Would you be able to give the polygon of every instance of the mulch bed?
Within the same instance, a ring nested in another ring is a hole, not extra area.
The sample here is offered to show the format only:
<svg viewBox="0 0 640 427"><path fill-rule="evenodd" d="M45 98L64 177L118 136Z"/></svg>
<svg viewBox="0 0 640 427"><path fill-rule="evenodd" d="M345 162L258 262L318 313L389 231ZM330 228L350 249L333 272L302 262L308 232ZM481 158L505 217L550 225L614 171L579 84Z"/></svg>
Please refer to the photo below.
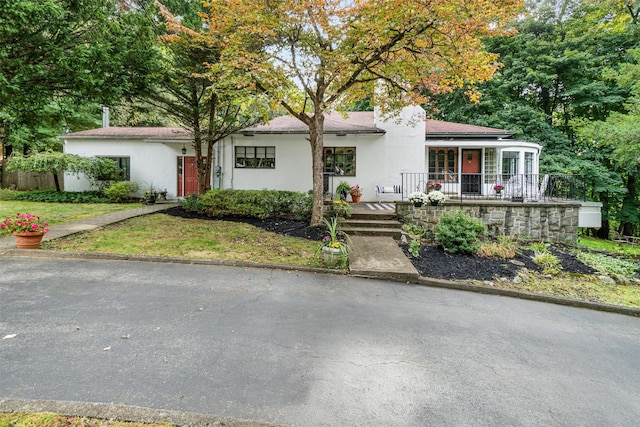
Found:
<svg viewBox="0 0 640 427"><path fill-rule="evenodd" d="M538 272L542 271L532 260L533 252L528 250L520 250L515 258L511 260L506 260L498 258L485 258L476 256L446 253L439 245L422 245L419 258L412 257L408 251L408 245L400 245L403 250L420 274L424 276L449 280L491 280L502 277L511 279L515 277L520 269L525 268ZM192 218L215 221L220 220L247 223L271 232L289 236L319 241L326 235L326 226L310 227L307 222L287 219L260 219L236 216L211 217L206 215L186 211L181 207L174 207L162 212L169 215L185 218ZM594 274L595 271L578 260L567 251L556 248L551 251L561 261L564 272L580 274Z"/></svg>
<svg viewBox="0 0 640 427"><path fill-rule="evenodd" d="M180 207L174 207L162 212L172 216L187 218L192 218L206 220L218 220L247 223L265 230L283 235L319 241L326 235L326 227L322 226L310 227L308 222L286 219L277 219L271 218L262 220L262 219L253 218L238 216L229 216L213 217L206 215L193 212L189 212Z"/></svg>
<svg viewBox="0 0 640 427"><path fill-rule="evenodd" d="M401 245L403 250L419 273L424 276L449 280L493 280L497 278L514 278L519 270L523 268L538 272L542 271L532 260L533 252L529 250L519 250L515 258L510 260L498 258L491 258L468 255L447 253L438 245L422 245L418 259L411 256L408 251L408 245ZM564 272L580 274L594 274L595 270L585 265L568 252L556 249L550 251L560 260Z"/></svg>

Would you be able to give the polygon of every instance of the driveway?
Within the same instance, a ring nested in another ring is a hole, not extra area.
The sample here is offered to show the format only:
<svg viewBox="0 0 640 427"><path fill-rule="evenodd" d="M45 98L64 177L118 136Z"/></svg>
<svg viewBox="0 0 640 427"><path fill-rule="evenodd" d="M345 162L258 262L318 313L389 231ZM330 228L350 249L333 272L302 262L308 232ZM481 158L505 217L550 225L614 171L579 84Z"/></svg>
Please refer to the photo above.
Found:
<svg viewBox="0 0 640 427"><path fill-rule="evenodd" d="M369 425L379 426L454 425L576 425L633 426L640 420L640 318L516 299L340 276L277 270L125 261L0 257L0 338L0 398L57 400L114 403L306 426Z"/></svg>

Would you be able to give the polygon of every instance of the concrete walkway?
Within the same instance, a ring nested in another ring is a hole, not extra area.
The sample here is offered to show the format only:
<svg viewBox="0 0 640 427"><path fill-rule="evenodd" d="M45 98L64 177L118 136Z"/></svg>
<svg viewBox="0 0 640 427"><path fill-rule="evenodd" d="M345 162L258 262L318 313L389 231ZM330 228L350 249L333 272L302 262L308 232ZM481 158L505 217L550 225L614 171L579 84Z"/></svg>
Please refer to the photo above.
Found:
<svg viewBox="0 0 640 427"><path fill-rule="evenodd" d="M403 282L417 283L419 274L407 257L402 251L396 242L391 237L385 236L357 236L351 236L353 253L350 262L350 273L354 275L366 277L373 277Z"/></svg>
<svg viewBox="0 0 640 427"><path fill-rule="evenodd" d="M45 235L43 240L47 241L94 229L135 217L162 211L179 205L179 203L173 202L167 202L153 205L141 206L131 209L124 210L100 215L50 226L50 231ZM0 237L0 252L4 250L16 248L14 236Z"/></svg>

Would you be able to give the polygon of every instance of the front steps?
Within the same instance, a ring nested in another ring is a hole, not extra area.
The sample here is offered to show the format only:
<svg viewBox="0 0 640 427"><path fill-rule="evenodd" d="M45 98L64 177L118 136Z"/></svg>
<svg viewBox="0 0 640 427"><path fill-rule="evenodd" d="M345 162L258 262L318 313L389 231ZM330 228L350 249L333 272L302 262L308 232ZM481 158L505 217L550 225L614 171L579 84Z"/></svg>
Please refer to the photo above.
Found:
<svg viewBox="0 0 640 427"><path fill-rule="evenodd" d="M402 224L398 220L395 211L370 209L362 204L352 204L352 218L342 219L340 221L341 230L350 236L386 236L391 237L396 240L400 240L402 234L401 229Z"/></svg>

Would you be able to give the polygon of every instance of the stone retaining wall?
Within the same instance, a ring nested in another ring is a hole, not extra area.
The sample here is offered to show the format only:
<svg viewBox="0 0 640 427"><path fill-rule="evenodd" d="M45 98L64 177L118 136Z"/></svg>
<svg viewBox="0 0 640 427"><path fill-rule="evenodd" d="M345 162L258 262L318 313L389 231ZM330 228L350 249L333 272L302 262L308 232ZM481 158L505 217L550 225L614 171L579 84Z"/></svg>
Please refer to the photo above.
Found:
<svg viewBox="0 0 640 427"><path fill-rule="evenodd" d="M571 203L562 204L542 203L489 202L465 203L447 203L437 206L433 206L426 204L421 207L414 207L411 203L399 202L396 206L396 211L400 219L406 223L420 225L433 232L435 226L444 212L461 209L470 215L480 219L485 223L490 234L497 235L514 235L540 240L574 244L577 240L579 212L580 205Z"/></svg>

